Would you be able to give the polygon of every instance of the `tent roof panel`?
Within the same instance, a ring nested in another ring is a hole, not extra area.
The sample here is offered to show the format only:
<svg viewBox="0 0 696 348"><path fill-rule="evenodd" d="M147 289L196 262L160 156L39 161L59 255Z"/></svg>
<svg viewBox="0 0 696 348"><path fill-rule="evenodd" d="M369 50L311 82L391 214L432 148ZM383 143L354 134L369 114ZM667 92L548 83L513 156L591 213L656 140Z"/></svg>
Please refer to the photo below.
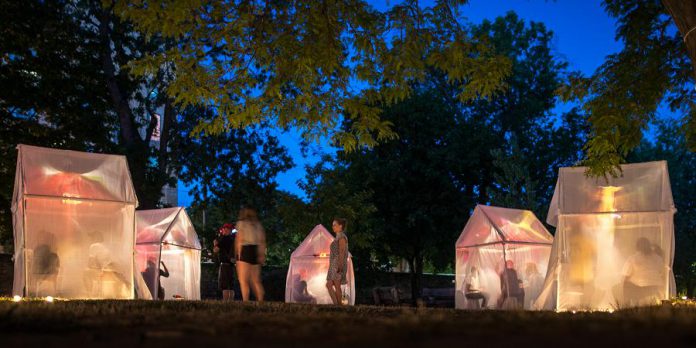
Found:
<svg viewBox="0 0 696 348"><path fill-rule="evenodd" d="M75 197L75 198L125 202L137 204L137 199L125 156L90 153L55 149L24 145L18 145L18 171L21 171L20 190L18 194L61 197Z"/></svg>
<svg viewBox="0 0 696 348"><path fill-rule="evenodd" d="M333 241L334 237L323 225L319 224L314 227L299 246L295 249L291 255L291 259L295 258L323 256L328 256L330 252L330 245ZM352 257L349 252L349 257Z"/></svg>
<svg viewBox="0 0 696 348"><path fill-rule="evenodd" d="M552 244L553 238L544 226L531 211L490 206L477 205L472 215L460 236L455 247L466 247L489 244L500 243L527 243Z"/></svg>
<svg viewBox="0 0 696 348"><path fill-rule="evenodd" d="M621 165L621 175L616 178L590 178L585 175L587 167L568 167L559 169L559 175L547 218L547 223L556 226L559 214L584 214L622 212L649 212L674 211L674 206L666 161L649 162Z"/></svg>
<svg viewBox="0 0 696 348"><path fill-rule="evenodd" d="M136 211L136 244L167 243L184 247L196 249L201 249L200 242L193 226L184 208L180 207L149 210L142 210Z"/></svg>

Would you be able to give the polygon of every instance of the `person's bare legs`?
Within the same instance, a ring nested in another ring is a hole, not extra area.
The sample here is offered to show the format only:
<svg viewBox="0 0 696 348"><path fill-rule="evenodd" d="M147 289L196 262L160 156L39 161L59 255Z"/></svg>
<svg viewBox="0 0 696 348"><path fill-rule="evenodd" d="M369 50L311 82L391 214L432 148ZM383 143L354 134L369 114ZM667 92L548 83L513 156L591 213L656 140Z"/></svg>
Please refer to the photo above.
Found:
<svg viewBox="0 0 696 348"><path fill-rule="evenodd" d="M234 295L234 291L232 290L223 290L223 300L228 301L233 299Z"/></svg>
<svg viewBox="0 0 696 348"><path fill-rule="evenodd" d="M336 299L335 304L340 305L342 305L343 304L342 299L343 298L342 293L341 283L340 280L333 280L335 292L335 297Z"/></svg>
<svg viewBox="0 0 696 348"><path fill-rule="evenodd" d="M331 280L327 280L326 287L333 303L334 304L338 304L338 301L336 297L336 293L333 287L334 285L333 281Z"/></svg>
<svg viewBox="0 0 696 348"><path fill-rule="evenodd" d="M242 301L249 301L249 264L242 261L237 261L237 270L241 293L242 297Z"/></svg>
<svg viewBox="0 0 696 348"><path fill-rule="evenodd" d="M250 276L252 284L255 297L258 302L263 302L264 298L264 290L263 285L261 279L261 265L250 265Z"/></svg>

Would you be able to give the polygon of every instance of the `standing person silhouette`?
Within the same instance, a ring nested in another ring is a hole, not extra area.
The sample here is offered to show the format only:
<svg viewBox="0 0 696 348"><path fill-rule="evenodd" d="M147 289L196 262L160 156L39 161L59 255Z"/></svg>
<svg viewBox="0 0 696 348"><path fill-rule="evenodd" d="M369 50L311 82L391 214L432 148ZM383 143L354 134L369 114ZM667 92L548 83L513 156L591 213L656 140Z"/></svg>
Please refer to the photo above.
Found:
<svg viewBox="0 0 696 348"><path fill-rule="evenodd" d="M348 240L345 231L347 223L345 219L341 218L334 218L332 225L332 229L336 235L330 246L330 250L329 269L327 275L327 281L326 286L333 302L336 306L342 304L342 289L340 285L347 284L348 248Z"/></svg>
<svg viewBox="0 0 696 348"><path fill-rule="evenodd" d="M262 302L264 299L264 290L261 278L261 266L265 263L266 249L266 239L265 232L254 209L246 207L240 210L237 225L237 235L235 239L235 249L238 257L237 268L238 278L243 301L249 301L249 291L251 286L257 301Z"/></svg>
<svg viewBox="0 0 696 348"><path fill-rule="evenodd" d="M220 235L213 241L213 252L217 255L219 263L218 276L218 286L222 293L224 301L231 300L234 298L233 282L234 278L233 263L235 259L234 250L235 236L230 233L235 227L229 223L225 223L219 230Z"/></svg>

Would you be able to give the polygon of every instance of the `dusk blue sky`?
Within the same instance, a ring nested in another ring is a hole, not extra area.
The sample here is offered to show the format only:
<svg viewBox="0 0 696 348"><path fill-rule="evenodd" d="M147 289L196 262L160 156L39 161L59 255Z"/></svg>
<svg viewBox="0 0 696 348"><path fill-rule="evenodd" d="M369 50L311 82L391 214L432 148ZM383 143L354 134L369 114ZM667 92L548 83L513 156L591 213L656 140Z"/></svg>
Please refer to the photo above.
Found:
<svg viewBox="0 0 696 348"><path fill-rule="evenodd" d="M600 0L473 0L462 8L462 14L474 23L504 15L511 10L524 20L544 23L554 34L552 45L553 53L559 58L569 62L569 70L578 70L586 74L590 74L603 63L605 57L620 50L623 44L615 40L615 21L605 13ZM302 157L299 145L300 137L295 131L279 135L282 142L288 148L296 167L276 177L280 189L305 197L296 183L305 177L305 166L316 163L320 157L313 155ZM179 205L188 206L192 200L187 193L188 189L180 182L179 191ZM378 9L383 9L395 1L375 0L371 3ZM330 152L334 151L325 144L312 144L315 150Z"/></svg>

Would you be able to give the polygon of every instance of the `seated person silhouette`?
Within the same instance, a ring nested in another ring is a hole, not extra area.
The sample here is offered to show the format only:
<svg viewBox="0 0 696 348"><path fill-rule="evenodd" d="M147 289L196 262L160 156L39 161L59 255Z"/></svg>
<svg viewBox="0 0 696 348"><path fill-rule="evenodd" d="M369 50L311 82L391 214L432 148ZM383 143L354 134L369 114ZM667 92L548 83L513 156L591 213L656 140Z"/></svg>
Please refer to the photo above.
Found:
<svg viewBox="0 0 696 348"><path fill-rule="evenodd" d="M299 303L307 303L316 304L317 301L315 297L308 291L306 277L307 279L307 271L303 269L297 273L293 275L293 284L292 301Z"/></svg>
<svg viewBox="0 0 696 348"><path fill-rule="evenodd" d="M480 274L476 266L472 266L470 270L469 274L465 283L465 296L467 300L475 300L478 304L478 300L482 300L480 308L486 308L488 303L489 295L485 292L483 287L481 284Z"/></svg>
<svg viewBox="0 0 696 348"><path fill-rule="evenodd" d="M664 297L664 290L666 285L665 268L664 260L658 247L652 245L647 238L641 237L636 241L636 252L628 258L623 267L622 273L623 277L623 297L625 304L634 305L646 304L652 301Z"/></svg>
<svg viewBox="0 0 696 348"><path fill-rule="evenodd" d="M498 307L502 309L520 309L524 304L524 299L525 295L524 290L521 285L522 281L519 279L518 274L514 266L514 262L511 260L507 260L505 269L500 273L501 287L501 296L499 300Z"/></svg>
<svg viewBox="0 0 696 348"><path fill-rule="evenodd" d="M156 298L160 300L165 300L165 291L161 284L161 280L160 277L168 277L170 275L166 266L161 260L160 263L164 268L164 270L158 268L155 263L155 259L148 259L146 269L142 273L144 279L147 286L149 290L152 295L152 298ZM155 282L157 285L157 294L155 294Z"/></svg>
<svg viewBox="0 0 696 348"><path fill-rule="evenodd" d="M58 255L46 244L42 244L34 249L33 258L33 268L32 272L35 278L34 284L36 293L37 296L42 283L47 281L52 283L53 287L53 294L54 296L57 289L56 281L60 267L60 261Z"/></svg>

